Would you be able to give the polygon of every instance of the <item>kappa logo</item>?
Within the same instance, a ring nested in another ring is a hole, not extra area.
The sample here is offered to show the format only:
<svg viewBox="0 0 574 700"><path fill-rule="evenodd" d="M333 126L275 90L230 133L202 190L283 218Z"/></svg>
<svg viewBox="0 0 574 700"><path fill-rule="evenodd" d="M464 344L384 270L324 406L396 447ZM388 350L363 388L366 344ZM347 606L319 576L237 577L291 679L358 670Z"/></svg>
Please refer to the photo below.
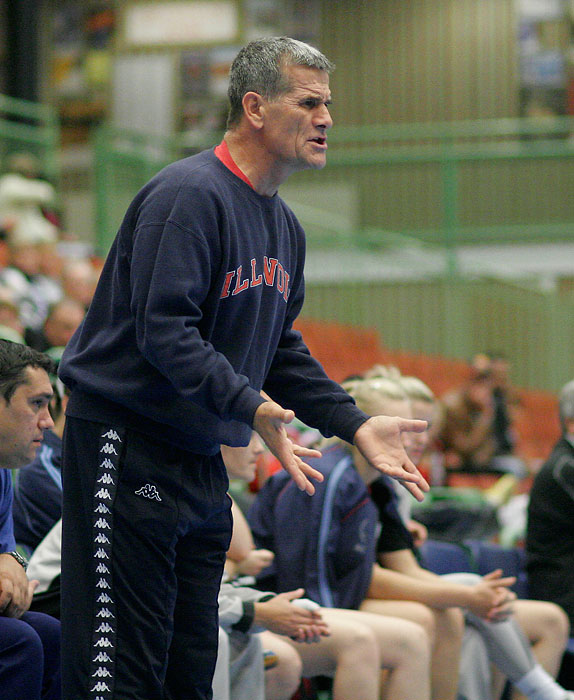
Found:
<svg viewBox="0 0 574 700"><path fill-rule="evenodd" d="M147 498L151 500L156 500L160 502L162 501L157 488L155 486L148 483L139 489L135 491L135 494Z"/></svg>
<svg viewBox="0 0 574 700"><path fill-rule="evenodd" d="M102 533L98 533L98 535L94 538L94 542L100 544L110 544L110 541L106 535Z"/></svg>
<svg viewBox="0 0 574 700"><path fill-rule="evenodd" d="M116 451L114 446L110 443L105 443L99 452L103 452L107 454L113 454L117 456L118 453Z"/></svg>
<svg viewBox="0 0 574 700"><path fill-rule="evenodd" d="M109 569L108 568L103 562L100 562L96 568L96 573L105 574L110 573Z"/></svg>
<svg viewBox="0 0 574 700"><path fill-rule="evenodd" d="M114 628L108 623L107 622L103 622L96 630L96 632L101 633L107 633L114 632Z"/></svg>
<svg viewBox="0 0 574 700"><path fill-rule="evenodd" d="M100 651L93 660L94 663L108 663L112 661L112 657L111 657L104 651Z"/></svg>
<svg viewBox="0 0 574 700"><path fill-rule="evenodd" d="M91 690L90 692L111 692L110 688L106 683L102 682L98 682Z"/></svg>
<svg viewBox="0 0 574 700"><path fill-rule="evenodd" d="M94 510L95 513L104 514L108 514L111 512L109 508L103 503L100 503Z"/></svg>
<svg viewBox="0 0 574 700"><path fill-rule="evenodd" d="M98 548L94 555L96 558L101 559L109 559L108 555L102 547Z"/></svg>
<svg viewBox="0 0 574 700"><path fill-rule="evenodd" d="M106 457L100 465L102 468L115 470L116 468L112 461Z"/></svg>
<svg viewBox="0 0 574 700"><path fill-rule="evenodd" d="M97 481L97 483L113 484L115 483L112 476L110 474L106 473L105 472Z"/></svg>
<svg viewBox="0 0 574 700"><path fill-rule="evenodd" d="M112 500L111 494L110 494L109 490L105 488L101 488L100 490L95 493L95 496L99 498L105 499Z"/></svg>
<svg viewBox="0 0 574 700"><path fill-rule="evenodd" d="M96 521L94 525L96 528L103 529L111 529L111 527L108 522L105 518L99 517Z"/></svg>
<svg viewBox="0 0 574 700"><path fill-rule="evenodd" d="M95 647L105 647L109 648L114 646L112 642L109 638L105 637L100 637L94 644Z"/></svg>
<svg viewBox="0 0 574 700"><path fill-rule="evenodd" d="M110 618L114 618L115 617L110 610L106 608L101 608L96 615L96 617Z"/></svg>
<svg viewBox="0 0 574 700"><path fill-rule="evenodd" d="M99 603L113 603L113 601L111 597L106 593L102 593L97 597L96 601Z"/></svg>
<svg viewBox="0 0 574 700"><path fill-rule="evenodd" d="M104 667L99 666L96 670L92 675L92 677L111 677L112 675L110 671Z"/></svg>
<svg viewBox="0 0 574 700"><path fill-rule="evenodd" d="M121 443L122 441L116 431L112 429L111 429L104 433L104 434L100 436L108 439L117 441Z"/></svg>
<svg viewBox="0 0 574 700"><path fill-rule="evenodd" d="M111 588L110 584L105 580L106 579L100 578L96 584L96 587L103 589L111 589Z"/></svg>

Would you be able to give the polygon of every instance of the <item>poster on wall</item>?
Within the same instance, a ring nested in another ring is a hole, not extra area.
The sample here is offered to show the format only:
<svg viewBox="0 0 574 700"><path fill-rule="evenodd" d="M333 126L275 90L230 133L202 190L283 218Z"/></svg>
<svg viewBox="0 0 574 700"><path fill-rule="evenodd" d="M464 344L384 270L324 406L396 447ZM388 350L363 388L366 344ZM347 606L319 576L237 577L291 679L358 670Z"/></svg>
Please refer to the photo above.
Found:
<svg viewBox="0 0 574 700"><path fill-rule="evenodd" d="M65 128L83 127L104 117L108 108L108 88L110 80L112 57L112 44L115 28L115 13L107 2L89 2L82 4L67 2L55 9L52 18L52 44L50 79L52 92Z"/></svg>
<svg viewBox="0 0 574 700"><path fill-rule="evenodd" d="M568 114L568 87L570 70L569 66L571 23L568 10L568 3L564 0L521 0L518 4L518 48L520 89L520 116L535 118L551 117Z"/></svg>

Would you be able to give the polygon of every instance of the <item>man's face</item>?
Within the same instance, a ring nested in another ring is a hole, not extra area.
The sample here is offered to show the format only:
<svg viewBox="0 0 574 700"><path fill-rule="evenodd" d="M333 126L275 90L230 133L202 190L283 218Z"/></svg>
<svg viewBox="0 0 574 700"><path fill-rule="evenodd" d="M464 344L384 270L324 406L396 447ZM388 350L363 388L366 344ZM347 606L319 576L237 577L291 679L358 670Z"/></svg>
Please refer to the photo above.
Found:
<svg viewBox="0 0 574 700"><path fill-rule="evenodd" d="M47 339L51 346L58 347L62 347L66 346L77 328L83 320L84 312L80 304L70 302L62 305L55 309L46 321L44 327L44 332Z"/></svg>
<svg viewBox="0 0 574 700"><path fill-rule="evenodd" d="M26 382L17 387L9 403L0 396L0 468L20 468L33 460L43 438L43 432L54 425L48 409L49 403L53 393L48 374L42 368L27 367L25 371L26 375Z"/></svg>
<svg viewBox="0 0 574 700"><path fill-rule="evenodd" d="M264 135L269 154L275 166L282 175L282 180L294 172L306 169L321 169L326 165L327 133L333 123L328 109L331 99L329 87L329 76L327 72L303 66L291 65L283 69L291 88L273 101L265 101Z"/></svg>

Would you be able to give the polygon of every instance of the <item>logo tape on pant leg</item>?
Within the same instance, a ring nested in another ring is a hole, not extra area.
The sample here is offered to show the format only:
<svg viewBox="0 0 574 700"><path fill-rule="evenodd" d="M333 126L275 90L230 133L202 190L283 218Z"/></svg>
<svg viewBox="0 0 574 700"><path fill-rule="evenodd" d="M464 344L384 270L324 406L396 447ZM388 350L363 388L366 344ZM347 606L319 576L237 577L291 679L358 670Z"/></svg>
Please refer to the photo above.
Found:
<svg viewBox="0 0 574 700"><path fill-rule="evenodd" d="M93 510L93 564L95 579L95 599L92 641L92 659L90 673L90 700L107 700L113 696L116 644L116 626L117 622L111 563L112 558L113 504L117 490L118 466L124 435L124 430L110 428L102 430L99 443L99 463L94 491Z"/></svg>

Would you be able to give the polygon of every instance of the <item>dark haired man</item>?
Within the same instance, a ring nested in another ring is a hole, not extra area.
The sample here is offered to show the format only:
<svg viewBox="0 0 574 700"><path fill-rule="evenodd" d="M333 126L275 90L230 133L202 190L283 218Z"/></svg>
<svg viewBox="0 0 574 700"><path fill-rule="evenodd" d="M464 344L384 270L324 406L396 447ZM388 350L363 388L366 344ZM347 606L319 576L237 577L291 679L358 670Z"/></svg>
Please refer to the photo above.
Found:
<svg viewBox="0 0 574 700"><path fill-rule="evenodd" d="M44 431L54 425L48 407L53 392L48 374L53 368L49 358L23 345L0 339L0 696L9 700L60 699L60 667L59 622L52 617L28 611L36 583L29 581L26 575L27 562L16 549L12 520L12 485L9 470L21 467L31 461L42 442Z"/></svg>
<svg viewBox="0 0 574 700"><path fill-rule="evenodd" d="M403 480L419 499L426 484L403 450L400 432L425 428L425 423L371 418L358 410L350 397L327 377L292 326L303 304L305 240L301 225L276 192L281 183L295 171L325 166L330 115L329 62L316 48L282 36L254 41L238 53L230 72L230 114L227 134L219 147L172 164L145 185L130 206L109 255L88 313L64 353L59 376L71 387L63 460L64 492L62 570L62 604L65 698L209 699L217 644L217 596L231 525L226 472L219 453L219 444L246 445L254 427L302 490L313 491L309 478L322 478L295 453L282 425L297 414L306 424L353 442L383 471Z"/></svg>

